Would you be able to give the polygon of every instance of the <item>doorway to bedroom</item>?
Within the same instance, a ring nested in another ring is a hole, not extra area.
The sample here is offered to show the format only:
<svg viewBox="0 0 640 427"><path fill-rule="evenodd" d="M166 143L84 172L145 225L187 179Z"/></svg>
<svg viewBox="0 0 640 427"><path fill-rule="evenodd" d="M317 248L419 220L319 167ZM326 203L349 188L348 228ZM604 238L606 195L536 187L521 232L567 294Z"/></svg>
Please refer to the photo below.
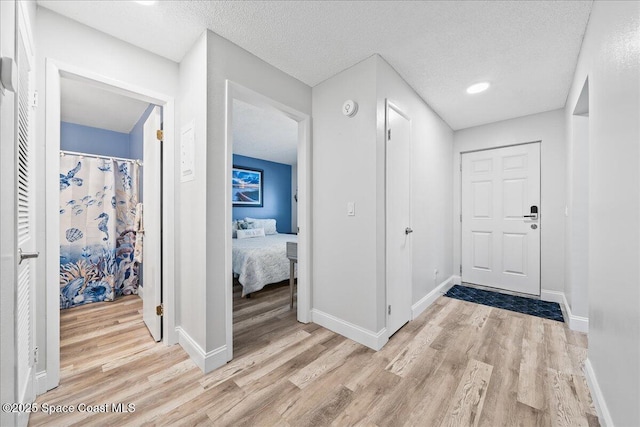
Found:
<svg viewBox="0 0 640 427"><path fill-rule="evenodd" d="M261 103L254 103L249 99L234 98L230 104L231 113L232 153L231 187L232 219L233 325L233 353L235 358L289 333L289 326L293 327L298 324L297 254L299 225L298 214L301 199L298 185L300 170L298 159L299 123L280 110Z"/></svg>

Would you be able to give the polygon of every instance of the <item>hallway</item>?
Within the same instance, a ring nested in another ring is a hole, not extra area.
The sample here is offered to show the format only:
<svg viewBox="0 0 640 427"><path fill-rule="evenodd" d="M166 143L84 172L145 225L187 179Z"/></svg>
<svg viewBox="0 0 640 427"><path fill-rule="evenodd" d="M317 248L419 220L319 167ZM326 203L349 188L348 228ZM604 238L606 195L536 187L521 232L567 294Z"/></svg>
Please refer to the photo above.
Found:
<svg viewBox="0 0 640 427"><path fill-rule="evenodd" d="M122 298L113 303L91 304L62 312L62 378L60 387L38 397L38 404L71 405L77 411L66 414L32 414L30 425L140 425L147 422L156 425L330 425L354 425L362 422L372 425L472 425L495 426L599 425L582 369L587 347L586 335L569 330L563 323L443 297L439 298L427 311L398 331L383 350L376 352L314 324L299 324L288 307L288 286L282 284L270 286L247 300L234 295L236 340L234 361L204 376L179 346L168 347L152 341L140 317L141 300L134 296ZM78 412L80 404L109 406L104 413ZM135 412L113 412L111 403L135 404Z"/></svg>

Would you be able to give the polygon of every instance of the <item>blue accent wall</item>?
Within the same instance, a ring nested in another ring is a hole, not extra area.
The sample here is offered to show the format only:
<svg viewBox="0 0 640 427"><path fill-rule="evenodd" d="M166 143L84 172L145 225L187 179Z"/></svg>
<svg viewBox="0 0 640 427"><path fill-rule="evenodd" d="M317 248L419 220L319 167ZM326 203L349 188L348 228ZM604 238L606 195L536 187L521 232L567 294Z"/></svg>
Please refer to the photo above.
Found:
<svg viewBox="0 0 640 427"><path fill-rule="evenodd" d="M263 170L263 182L264 186L263 201L263 207L233 207L233 219L241 219L248 217L263 219L264 218L275 218L277 223L277 231L280 233L291 233L291 200L292 196L291 191L291 166L284 164L238 155L233 154L233 164L237 166L241 166Z"/></svg>
<svg viewBox="0 0 640 427"><path fill-rule="evenodd" d="M130 139L128 134L65 122L61 122L60 126L60 149L63 150L105 156L129 158L130 152Z"/></svg>

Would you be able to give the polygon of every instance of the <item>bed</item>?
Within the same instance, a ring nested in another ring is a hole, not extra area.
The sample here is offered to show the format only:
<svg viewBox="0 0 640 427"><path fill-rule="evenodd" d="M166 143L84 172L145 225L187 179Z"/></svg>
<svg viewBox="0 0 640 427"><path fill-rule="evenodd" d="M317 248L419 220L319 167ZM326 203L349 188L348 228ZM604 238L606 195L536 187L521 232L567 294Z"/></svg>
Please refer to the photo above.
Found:
<svg viewBox="0 0 640 427"><path fill-rule="evenodd" d="M266 284L277 283L290 278L290 264L286 254L286 242L297 242L297 235L285 234L271 234L263 237L258 237L242 239L233 238L233 273L242 286L242 296L261 290Z"/></svg>

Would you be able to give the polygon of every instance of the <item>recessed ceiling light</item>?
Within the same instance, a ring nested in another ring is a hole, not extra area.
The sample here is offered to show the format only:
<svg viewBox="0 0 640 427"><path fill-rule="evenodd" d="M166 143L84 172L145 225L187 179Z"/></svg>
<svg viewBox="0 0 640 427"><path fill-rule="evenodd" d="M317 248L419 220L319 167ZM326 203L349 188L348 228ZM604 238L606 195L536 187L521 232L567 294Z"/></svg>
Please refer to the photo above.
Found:
<svg viewBox="0 0 640 427"><path fill-rule="evenodd" d="M140 4L143 5L148 6L153 5L157 3L157 0L135 0L135 2Z"/></svg>
<svg viewBox="0 0 640 427"><path fill-rule="evenodd" d="M488 82L481 82L472 85L468 87L466 91L470 94L474 94L482 92L488 89L490 85Z"/></svg>

